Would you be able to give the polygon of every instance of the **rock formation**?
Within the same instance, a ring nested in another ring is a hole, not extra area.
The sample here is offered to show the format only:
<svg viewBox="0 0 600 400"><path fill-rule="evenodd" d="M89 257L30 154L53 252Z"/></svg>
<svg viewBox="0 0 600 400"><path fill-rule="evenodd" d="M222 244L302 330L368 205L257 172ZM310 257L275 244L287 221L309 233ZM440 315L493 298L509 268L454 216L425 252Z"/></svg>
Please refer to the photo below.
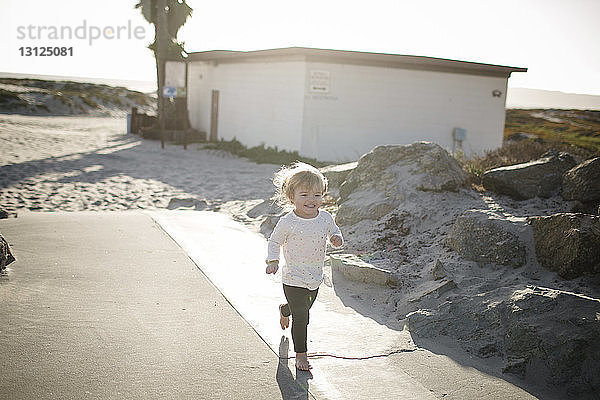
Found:
<svg viewBox="0 0 600 400"><path fill-rule="evenodd" d="M569 170L564 176L562 184L563 189L562 194L563 198L567 200L577 200L583 203L600 202L600 156L586 161Z"/></svg>
<svg viewBox="0 0 600 400"><path fill-rule="evenodd" d="M320 169L320 170L328 180L328 191L332 196L337 197L339 196L339 189L342 184L346 179L349 173L357 166L357 162L343 164L327 166Z"/></svg>
<svg viewBox="0 0 600 400"><path fill-rule="evenodd" d="M468 353L481 358L498 357L504 365L497 373L516 374L528 382L551 388L562 397L591 398L600 391L600 376L595 371L600 368L600 324L600 217L587 214L567 214L575 200L593 205L596 161L589 161L575 168L575 161L568 154L551 152L536 161L486 172L484 183L489 191L482 192L462 187L465 178L457 163L441 146L421 142L405 146L380 146L361 157L355 166L324 169L334 187L341 181L336 219L346 239L345 251L355 255L332 254L332 268L340 278L380 285L377 293L387 300L367 305L380 308L382 321L406 322L415 339L445 337ZM278 217L270 214L260 228L268 232Z"/></svg>
<svg viewBox="0 0 600 400"><path fill-rule="evenodd" d="M425 142L418 142L410 145L396 145L378 146L358 160L357 166L350 172L340 188L339 208L336 219L338 225L350 225L365 219L377 220L393 210L415 190L436 192L449 191L456 191L466 180L458 162L445 150L437 144Z"/></svg>
<svg viewBox="0 0 600 400"><path fill-rule="evenodd" d="M483 358L495 356L504 358L503 372L515 374L537 384L554 386L560 390L565 389L568 396L574 398L586 398L600 388L600 375L596 373L600 356L600 325L597 320L600 304L599 300L568 292L540 287L529 286L522 288L503 287L473 296L462 296L442 303L435 309L414 311L408 317L410 331L418 335L431 338L445 336L456 338L468 352Z"/></svg>
<svg viewBox="0 0 600 400"><path fill-rule="evenodd" d="M0 233L0 272L4 270L6 266L10 264L15 261L16 261L12 253L9 245L5 238Z"/></svg>
<svg viewBox="0 0 600 400"><path fill-rule="evenodd" d="M515 267L522 267L526 261L526 241L525 237L528 233L528 227L524 218L517 221L511 221L504 218L500 218L492 213L479 210L469 210L455 220L454 224L448 235L446 243L466 259L481 263L505 265Z"/></svg>
<svg viewBox="0 0 600 400"><path fill-rule="evenodd" d="M500 194L504 194L519 200L529 199L537 196L542 197L550 197L556 194L561 186L564 174L576 165L576 163L572 156L566 153L548 152L539 159L531 162L504 167L496 168L485 172L483 176L483 184L485 189Z"/></svg>
<svg viewBox="0 0 600 400"><path fill-rule="evenodd" d="M533 228L537 259L544 267L556 272L561 276L567 279L571 279L586 274L600 273L600 217L583 214L560 213L551 216L535 217L530 217L529 222Z"/></svg>

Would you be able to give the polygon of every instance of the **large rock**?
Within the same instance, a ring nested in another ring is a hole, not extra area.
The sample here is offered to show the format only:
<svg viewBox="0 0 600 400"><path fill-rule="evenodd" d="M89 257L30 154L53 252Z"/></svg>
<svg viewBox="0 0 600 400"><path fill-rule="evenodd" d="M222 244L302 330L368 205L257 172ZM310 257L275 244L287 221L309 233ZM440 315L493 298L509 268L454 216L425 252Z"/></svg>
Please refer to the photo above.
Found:
<svg viewBox="0 0 600 400"><path fill-rule="evenodd" d="M562 194L563 198L567 200L577 200L583 203L594 202L600 201L600 156L586 161L568 171L564 176L562 184L563 189Z"/></svg>
<svg viewBox="0 0 600 400"><path fill-rule="evenodd" d="M409 330L418 337L433 338L441 335L457 339L465 351L480 357L502 356L504 352L503 341L505 330L503 323L507 308L506 301L510 296L512 290L508 288L498 288L491 292L479 293L475 296L462 296L441 302L435 309L422 309L412 312L407 315Z"/></svg>
<svg viewBox="0 0 600 400"><path fill-rule="evenodd" d="M210 204L206 200L200 199L193 197L183 197L179 198L171 198L167 207L167 208L171 210L176 209L192 209L198 211L204 210L208 208Z"/></svg>
<svg viewBox="0 0 600 400"><path fill-rule="evenodd" d="M564 174L576 165L576 162L571 155L564 153L559 153L552 151L543 155L540 159L526 163L492 169L484 173L483 178L483 185L485 189L493 192L510 196L518 200L523 200L535 197L550 197L556 194L561 186Z"/></svg>
<svg viewBox="0 0 600 400"><path fill-rule="evenodd" d="M535 287L529 287L513 293L506 309L507 327L504 338L506 362L504 372L514 373L527 379L566 388L569 396L573 398L592 398L600 392L600 340L600 325L598 321L600 310L600 300L564 291Z"/></svg>
<svg viewBox="0 0 600 400"><path fill-rule="evenodd" d="M479 210L468 210L462 215L458 217L449 232L445 243L466 259L482 263L490 263L518 267L525 264L527 255L525 241L530 230L524 218L519 220L513 221L501 218L490 212Z"/></svg>
<svg viewBox="0 0 600 400"><path fill-rule="evenodd" d="M262 223L260 224L259 231L264 237L268 239L271 235L275 227L281 216L277 215L269 215L264 218L264 219Z"/></svg>
<svg viewBox="0 0 600 400"><path fill-rule="evenodd" d="M349 173L357 166L357 162L351 162L351 163L332 165L320 168L320 170L327 179L328 181L328 192L336 197L339 195L339 189L342 184L345 180Z"/></svg>
<svg viewBox="0 0 600 400"><path fill-rule="evenodd" d="M269 238L281 216L285 213L285 210L272 199L267 199L252 208L246 213L247 217L254 219L262 217L263 220L259 228L259 232L267 238Z"/></svg>
<svg viewBox="0 0 600 400"><path fill-rule="evenodd" d="M550 216L542 217L529 217L528 222L532 225L535 244L535 249L538 260L542 266L556 272L567 280L587 274L600 273L600 217L583 214L561 213Z"/></svg>
<svg viewBox="0 0 600 400"><path fill-rule="evenodd" d="M464 184L465 177L458 162L445 150L437 144L426 142L417 142L410 145L396 145L378 146L358 160L357 166L348 175L340 188L340 205L336 218L339 225L350 225L364 219L378 219L392 211L414 190L439 192L446 191L455 191Z"/></svg>
<svg viewBox="0 0 600 400"><path fill-rule="evenodd" d="M9 245L5 238L0 233L0 272L4 270L6 266L10 264L15 261L15 259L12 253Z"/></svg>
<svg viewBox="0 0 600 400"><path fill-rule="evenodd" d="M600 391L600 376L597 372L600 368L600 325L597 320L600 310L600 301L589 297L558 290L530 286L523 288L502 287L489 292L455 298L442 303L435 309L422 309L407 315L410 331L417 337L434 338L441 335L455 339L466 351L480 357L501 357L504 361L503 372L518 375L528 381L544 385L554 385L557 391L572 398L591 398Z"/></svg>
<svg viewBox="0 0 600 400"><path fill-rule="evenodd" d="M264 201L258 204L251 209L246 213L248 217L253 218L257 218L263 216L280 216L284 213L284 209L275 201L271 199L265 199Z"/></svg>
<svg viewBox="0 0 600 400"><path fill-rule="evenodd" d="M336 271L342 273L347 279L358 282L375 284L377 285L394 287L399 285L398 279L394 274L387 270L377 267L362 260L358 257L352 254L332 254L330 257L332 271Z"/></svg>

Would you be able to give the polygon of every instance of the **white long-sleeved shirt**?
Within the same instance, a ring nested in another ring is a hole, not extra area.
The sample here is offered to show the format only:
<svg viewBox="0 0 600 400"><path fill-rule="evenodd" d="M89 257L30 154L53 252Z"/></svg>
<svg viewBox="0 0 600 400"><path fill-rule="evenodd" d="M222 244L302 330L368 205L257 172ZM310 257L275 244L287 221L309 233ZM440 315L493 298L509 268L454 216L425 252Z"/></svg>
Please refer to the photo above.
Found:
<svg viewBox="0 0 600 400"><path fill-rule="evenodd" d="M268 252L267 261L279 260L280 248L283 248L283 252L286 263L282 268L282 280L285 285L307 288L313 290L317 289L323 280L323 268L327 244L332 235L336 235L342 238L341 232L330 213L320 209L316 217L308 219L299 217L292 211L281 217L274 229L268 241Z"/></svg>

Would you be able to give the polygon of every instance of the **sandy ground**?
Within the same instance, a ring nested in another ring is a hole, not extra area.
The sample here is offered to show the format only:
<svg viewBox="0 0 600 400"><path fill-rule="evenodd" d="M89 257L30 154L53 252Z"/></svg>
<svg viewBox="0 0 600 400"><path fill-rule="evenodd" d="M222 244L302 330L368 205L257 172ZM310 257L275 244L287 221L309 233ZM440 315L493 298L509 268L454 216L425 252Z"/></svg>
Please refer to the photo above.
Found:
<svg viewBox="0 0 600 400"><path fill-rule="evenodd" d="M35 211L97 211L110 210L184 208L226 212L256 231L263 220L261 213L246 213L273 194L272 175L280 166L269 164L257 164L220 151L202 149L200 144L191 144L186 151L181 145L167 144L162 150L160 142L141 139L137 136L125 134L126 119L94 117L44 117L0 114L0 207L13 214ZM402 246L391 243L381 250L373 252L372 244L385 232L385 220L374 224L369 220L344 228L345 249L382 268L390 270L406 281L400 291L378 290L362 297L374 299L371 307L376 304L381 322L391 325L397 324L406 311L397 305L406 304L406 300L422 291L421 284L429 285L431 269L439 260L459 285L462 280L481 275L484 286L494 279L492 271L484 271L475 263L459 259L442 244L453 221L466 210L477 209L495 213L499 219L521 218L530 215L547 215L566 210L567 204L554 198L515 202L505 197L461 189L458 193L434 193L414 192L416 198L403 204L403 209L411 214L410 235L403 239ZM543 270L534 262L524 270L503 269L496 272L506 279L517 279L521 283L552 284L554 276ZM365 291L365 287L359 284L354 290ZM571 284L561 289L576 290ZM593 295L592 290L583 290L585 295Z"/></svg>
<svg viewBox="0 0 600 400"><path fill-rule="evenodd" d="M14 215L30 212L145 209L152 210L183 207L227 213L256 231L262 220L261 216L248 216L247 212L273 194L271 179L279 165L261 165L195 144L184 150L182 146L168 144L162 150L160 143L125 134L125 119L90 117L41 117L14 115L0 115L0 207ZM504 219L524 218L529 215L546 215L565 210L569 205L555 199L515 202L503 197L461 189L458 193L418 193L403 206L412 216L410 235L401 243L388 243L380 250L375 251L367 245L386 232L385 221L369 221L345 228L346 245L345 249L382 268L390 270L402 279L403 287L394 291L349 281L343 288L347 297L357 301L352 307L380 324L399 330L403 327L406 313L412 311L410 300L430 290L432 268L440 261L460 290L460 295L471 296L487 292L500 284L518 288L531 284L595 296L598 288L581 280L559 282L553 273L543 270L534 261L521 269L505 268L486 268L474 262L465 262L443 245L444 238L455 219L466 210L475 209L491 212Z"/></svg>
<svg viewBox="0 0 600 400"><path fill-rule="evenodd" d="M31 211L57 211L149 209L167 208L171 199L207 199L208 209L235 209L254 204L270 196L272 190L271 177L277 165L258 165L222 152L200 149L200 145L190 145L186 151L180 146L167 144L163 150L159 142L141 139L137 136L124 134L126 127L125 120L99 117L40 117L16 115L0 115L0 206L11 213ZM247 204L246 200L257 200Z"/></svg>

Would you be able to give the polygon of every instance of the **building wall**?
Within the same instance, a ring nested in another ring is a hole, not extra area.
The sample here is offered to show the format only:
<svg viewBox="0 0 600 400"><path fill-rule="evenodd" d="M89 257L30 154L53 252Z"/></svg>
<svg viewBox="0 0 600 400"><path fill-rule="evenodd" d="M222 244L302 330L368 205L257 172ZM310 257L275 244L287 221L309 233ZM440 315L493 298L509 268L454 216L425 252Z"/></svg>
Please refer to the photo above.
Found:
<svg viewBox="0 0 600 400"><path fill-rule="evenodd" d="M407 144L421 140L433 141L450 150L455 149L452 134L455 127L466 129L466 139L462 146L467 155L499 147L502 143L505 114L506 78L354 65L297 61L226 63L214 65L206 62L190 62L188 73L188 96L190 121L193 128L210 133L211 90L220 90L219 119L219 137L229 140L235 137L247 146L255 146L261 143L287 150L297 150L303 155L326 161L352 161L380 144ZM313 71L327 77L316 83ZM491 96L494 89L503 92L499 98Z"/></svg>
<svg viewBox="0 0 600 400"><path fill-rule="evenodd" d="M188 79L187 85L188 85L187 95L188 101L188 114L191 127L197 130L205 132L209 135L210 129L210 101L211 91L210 87L211 77L211 69L207 63L193 62L195 63L188 63L188 71L187 75Z"/></svg>
<svg viewBox="0 0 600 400"><path fill-rule="evenodd" d="M305 91L303 131L300 154L328 161L347 161L354 160L377 145L386 144L407 144L421 140L433 141L452 151L454 145L452 133L455 127L466 129L466 139L463 143L463 149L467 154L478 153L501 146L504 128L506 84L507 79L459 74L340 64L318 63L307 63ZM311 91L314 76L312 70L321 76L329 74L328 85L319 86L317 92ZM500 90L503 94L499 97L492 97L493 90ZM328 92L318 92L328 86Z"/></svg>
<svg viewBox="0 0 600 400"><path fill-rule="evenodd" d="M263 143L267 145L289 150L299 150L301 140L305 63L300 61L287 62L227 63L214 65L204 62L194 62L189 64L188 79L188 95L190 122L193 128L210 133L210 127L212 90L219 90L219 108L218 137L227 140L235 138L250 147Z"/></svg>

